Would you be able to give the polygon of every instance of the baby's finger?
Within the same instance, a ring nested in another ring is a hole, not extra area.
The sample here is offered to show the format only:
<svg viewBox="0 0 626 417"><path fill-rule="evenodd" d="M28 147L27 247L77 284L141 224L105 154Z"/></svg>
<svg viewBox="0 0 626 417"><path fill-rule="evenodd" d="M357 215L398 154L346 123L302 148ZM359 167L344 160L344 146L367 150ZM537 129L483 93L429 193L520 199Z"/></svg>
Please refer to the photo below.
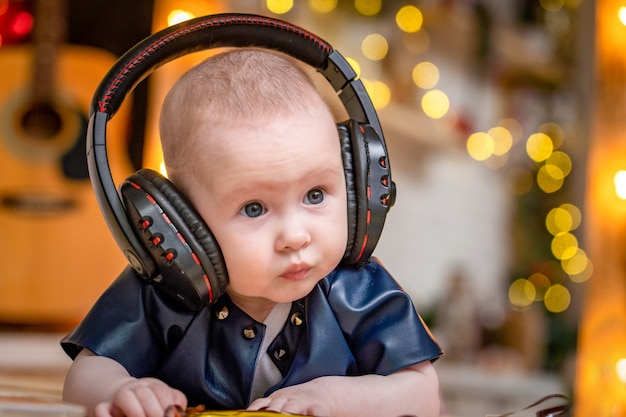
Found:
<svg viewBox="0 0 626 417"><path fill-rule="evenodd" d="M263 398L260 398L254 401L248 406L247 410L250 411L256 411L265 410L271 401L271 399L267 397Z"/></svg>
<svg viewBox="0 0 626 417"><path fill-rule="evenodd" d="M118 413L114 413L113 407L112 403L108 402L104 402L96 405L94 409L94 413L95 417L123 417L123 414L118 409Z"/></svg>

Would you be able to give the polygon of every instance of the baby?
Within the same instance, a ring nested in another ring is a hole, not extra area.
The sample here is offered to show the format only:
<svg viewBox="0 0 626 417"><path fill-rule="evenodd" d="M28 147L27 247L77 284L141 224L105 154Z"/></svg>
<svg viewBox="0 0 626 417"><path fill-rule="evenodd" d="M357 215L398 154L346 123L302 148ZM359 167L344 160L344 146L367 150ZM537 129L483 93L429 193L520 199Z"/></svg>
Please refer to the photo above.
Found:
<svg viewBox="0 0 626 417"><path fill-rule="evenodd" d="M219 244L228 272L228 284L224 296L197 312L186 310L127 268L105 292L79 327L61 342L74 361L67 375L63 399L86 405L89 416L161 416L169 405L184 407L202 404L208 409L242 409L322 416L396 417L402 415L435 416L439 414L438 378L431 362L442 354L405 293L375 258L360 266L341 265L348 239L347 190L338 130L332 114L309 77L292 58L263 49L241 48L215 55L184 74L168 94L162 109L160 126L163 151L169 179L202 216Z"/></svg>

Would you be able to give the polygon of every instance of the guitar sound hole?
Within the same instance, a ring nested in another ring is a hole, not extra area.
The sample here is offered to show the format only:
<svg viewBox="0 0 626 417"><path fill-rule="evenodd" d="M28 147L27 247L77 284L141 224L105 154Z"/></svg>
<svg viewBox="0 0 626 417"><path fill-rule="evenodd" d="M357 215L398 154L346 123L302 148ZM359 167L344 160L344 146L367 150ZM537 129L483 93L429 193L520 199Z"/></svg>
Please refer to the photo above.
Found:
<svg viewBox="0 0 626 417"><path fill-rule="evenodd" d="M46 140L52 139L61 131L62 121L58 112L50 105L45 103L31 107L23 116L22 123L25 132L32 137L37 139Z"/></svg>

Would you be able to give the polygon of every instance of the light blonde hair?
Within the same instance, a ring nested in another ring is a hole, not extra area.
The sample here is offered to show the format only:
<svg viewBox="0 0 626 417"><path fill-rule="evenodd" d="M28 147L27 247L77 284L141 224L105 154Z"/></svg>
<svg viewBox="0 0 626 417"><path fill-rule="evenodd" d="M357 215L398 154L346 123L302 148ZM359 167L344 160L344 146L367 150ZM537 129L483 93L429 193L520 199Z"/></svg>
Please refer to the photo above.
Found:
<svg viewBox="0 0 626 417"><path fill-rule="evenodd" d="M312 108L326 107L331 123L331 113L311 79L298 62L293 58L268 50L253 48L243 48L224 52L209 58L186 72L174 85L166 97L161 111L160 128L161 139L166 166L174 171L193 162L193 158L201 149L205 139L209 139L210 131L202 133L203 143L196 143L198 138L194 134L201 123L205 126L221 126L254 124L300 112L311 112Z"/></svg>

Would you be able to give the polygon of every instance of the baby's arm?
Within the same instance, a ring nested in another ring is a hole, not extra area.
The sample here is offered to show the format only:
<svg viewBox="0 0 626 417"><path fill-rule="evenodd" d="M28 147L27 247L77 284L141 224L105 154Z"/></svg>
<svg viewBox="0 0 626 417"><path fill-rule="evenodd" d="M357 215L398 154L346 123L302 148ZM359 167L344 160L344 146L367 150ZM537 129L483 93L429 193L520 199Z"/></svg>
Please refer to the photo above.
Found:
<svg viewBox="0 0 626 417"><path fill-rule="evenodd" d="M440 406L438 377L431 363L427 361L386 376L370 375L354 377L345 377L331 376L318 378L306 383L284 388L273 393L267 397L256 400L250 405L249 410L265 409L285 413L340 417L358 416L363 417L393 417L410 415L422 417L439 416Z"/></svg>
<svg viewBox="0 0 626 417"><path fill-rule="evenodd" d="M160 380L153 378L135 378L129 375L124 367L112 359L96 355L85 348L74 360L67 374L63 391L63 400L70 402L85 405L89 416L108 417L134 416L163 417L165 408L173 404L187 408L187 400L183 393L170 387Z"/></svg>

